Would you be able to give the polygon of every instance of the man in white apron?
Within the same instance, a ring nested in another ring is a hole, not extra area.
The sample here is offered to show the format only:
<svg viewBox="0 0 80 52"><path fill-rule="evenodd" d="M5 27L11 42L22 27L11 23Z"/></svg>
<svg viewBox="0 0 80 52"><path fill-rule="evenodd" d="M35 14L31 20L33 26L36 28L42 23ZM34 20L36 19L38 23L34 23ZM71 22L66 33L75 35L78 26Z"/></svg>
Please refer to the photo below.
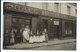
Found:
<svg viewBox="0 0 80 52"><path fill-rule="evenodd" d="M23 42L25 38L26 41L29 41L29 38L30 30L28 25L24 28L23 33L23 39L24 37Z"/></svg>

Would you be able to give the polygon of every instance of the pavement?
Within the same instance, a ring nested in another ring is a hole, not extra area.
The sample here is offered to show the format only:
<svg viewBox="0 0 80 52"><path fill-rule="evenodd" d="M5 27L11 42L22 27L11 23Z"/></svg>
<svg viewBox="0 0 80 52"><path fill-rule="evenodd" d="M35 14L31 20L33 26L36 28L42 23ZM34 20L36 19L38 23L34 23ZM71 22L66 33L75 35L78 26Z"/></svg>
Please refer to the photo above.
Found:
<svg viewBox="0 0 80 52"><path fill-rule="evenodd" d="M27 42L25 43L20 43L12 45L6 46L6 49L27 49L39 47L44 46L55 45L68 43L72 42L76 42L76 39L64 39L62 40L56 39L52 40L50 40L47 42L37 43L33 43L31 44Z"/></svg>
<svg viewBox="0 0 80 52"><path fill-rule="evenodd" d="M28 49L30 50L57 50L55 51L59 50L72 51L76 51L76 42L69 42L71 43L67 43L55 45L44 46L33 48Z"/></svg>

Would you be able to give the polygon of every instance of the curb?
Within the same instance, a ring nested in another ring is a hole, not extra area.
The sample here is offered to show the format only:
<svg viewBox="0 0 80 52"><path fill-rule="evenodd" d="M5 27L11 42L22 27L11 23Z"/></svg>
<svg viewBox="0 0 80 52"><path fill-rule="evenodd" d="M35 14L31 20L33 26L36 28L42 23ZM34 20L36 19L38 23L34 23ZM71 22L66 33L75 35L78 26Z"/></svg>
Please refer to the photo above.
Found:
<svg viewBox="0 0 80 52"><path fill-rule="evenodd" d="M51 44L42 45L30 47L20 48L5 48L11 50L16 50L14 49L19 50L27 50L32 48L36 48L44 46L56 45L63 44L76 42L76 39L75 41L69 42L63 42Z"/></svg>

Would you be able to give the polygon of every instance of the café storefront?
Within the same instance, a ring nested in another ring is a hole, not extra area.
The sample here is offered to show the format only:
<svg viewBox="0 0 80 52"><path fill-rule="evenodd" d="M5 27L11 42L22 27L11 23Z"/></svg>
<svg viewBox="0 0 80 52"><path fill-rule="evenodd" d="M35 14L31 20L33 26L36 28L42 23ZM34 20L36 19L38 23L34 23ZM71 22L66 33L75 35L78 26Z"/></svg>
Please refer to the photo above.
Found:
<svg viewBox="0 0 80 52"><path fill-rule="evenodd" d="M28 25L30 30L30 35L28 36L32 37L35 36L33 37L38 37L38 38L42 36L43 36L44 32L43 34L44 29L46 29L45 32L46 30L45 37L46 41L56 38L61 39L68 36L69 38L69 36L74 37L76 36L76 17L62 14L49 11L40 9L27 6L19 5L20 4L9 3L5 2L4 5L4 30L3 41L4 45L9 45L11 44L10 40L11 42L11 31L12 29L16 29L15 32L16 32L15 35L14 40L14 44L17 43L26 42L22 40L24 39L22 38L24 38L22 34L23 30L23 27L24 29L25 25ZM37 42L41 41L42 37L41 39L36 39Z"/></svg>

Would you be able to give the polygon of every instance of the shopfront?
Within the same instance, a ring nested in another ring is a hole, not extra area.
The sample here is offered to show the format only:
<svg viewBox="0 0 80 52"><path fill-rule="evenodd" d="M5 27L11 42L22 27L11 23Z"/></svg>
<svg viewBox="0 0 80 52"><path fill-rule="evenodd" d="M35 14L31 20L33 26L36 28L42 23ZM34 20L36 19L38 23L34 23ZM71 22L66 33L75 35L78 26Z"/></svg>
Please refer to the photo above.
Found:
<svg viewBox="0 0 80 52"><path fill-rule="evenodd" d="M71 37L69 36L74 37L74 36L77 37L73 34L76 34L76 28L75 23L74 23L71 21L66 21L65 24L65 37Z"/></svg>
<svg viewBox="0 0 80 52"><path fill-rule="evenodd" d="M14 44L18 43L29 42L27 43L32 42L32 43L37 42L45 42L42 40L46 39L44 40L46 41L57 38L58 39L62 39L64 37L70 36L75 37L76 33L76 26L75 21L76 21L74 17L68 16L61 14L48 11L40 9L38 9L26 6L19 5L11 3L4 3L4 9L5 7L4 12L4 34L3 39L4 39L3 41L4 45L10 45L12 42L10 41L13 41ZM24 29L26 27L28 26L29 32L29 37L28 37L25 39L29 38L29 41L26 41L24 38L25 35L23 35ZM10 38L13 38L14 36L14 40ZM14 33L11 32L15 31L14 32ZM15 35L10 35L13 34ZM68 19L69 18L71 19Z"/></svg>

